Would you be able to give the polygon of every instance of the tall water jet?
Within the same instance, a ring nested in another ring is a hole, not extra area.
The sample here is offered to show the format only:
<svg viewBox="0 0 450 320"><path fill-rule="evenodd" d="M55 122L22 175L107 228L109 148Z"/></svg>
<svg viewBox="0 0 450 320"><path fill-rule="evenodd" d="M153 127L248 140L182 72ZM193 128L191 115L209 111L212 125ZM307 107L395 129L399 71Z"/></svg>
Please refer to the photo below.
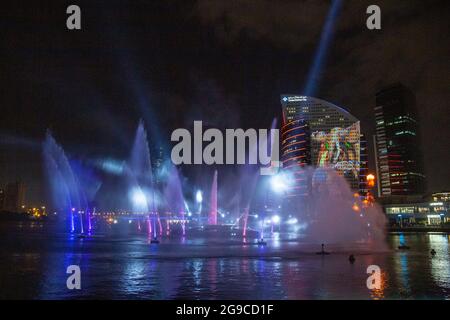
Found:
<svg viewBox="0 0 450 320"><path fill-rule="evenodd" d="M248 206L244 209L244 213L243 220L244 218L243 229L243 234L242 234L244 238L247 236L247 227L249 211L249 207Z"/></svg>
<svg viewBox="0 0 450 320"><path fill-rule="evenodd" d="M211 225L217 225L217 182L218 174L217 170L215 170L211 189L210 206L210 210L208 218L208 224Z"/></svg>
<svg viewBox="0 0 450 320"><path fill-rule="evenodd" d="M79 217L80 229L80 233L83 234L84 234L84 227L83 220L82 211L80 210L78 211Z"/></svg>
<svg viewBox="0 0 450 320"><path fill-rule="evenodd" d="M269 169L272 172L272 161L278 161L278 147L275 134L274 133L277 126L277 117L272 120L270 129L271 129L266 141L261 141L250 146L249 155L254 157L257 153L261 158L261 155L265 155L269 161L267 168L260 168L260 166L245 165L241 171L241 187L245 186L241 192L244 203L243 202L244 212L242 216L243 224L242 236L245 238L247 235L248 220L251 203L253 199L256 187L260 177L261 170Z"/></svg>
<svg viewBox="0 0 450 320"><path fill-rule="evenodd" d="M147 134L145 130L144 125L142 121L140 121L137 128L133 145L130 158L128 165L140 186L148 188L152 186L153 177L152 176L151 163L150 152L148 144Z"/></svg>
<svg viewBox="0 0 450 320"><path fill-rule="evenodd" d="M68 159L65 154L63 149L56 142L49 131L47 131L45 140L43 144L43 154L47 178L49 182L52 199L52 205L59 210L61 210L68 213L70 222L70 231L75 232L75 211L78 210L80 227L80 232L84 233L83 218L81 209L87 208L87 201L82 189L76 176L73 171Z"/></svg>
<svg viewBox="0 0 450 320"><path fill-rule="evenodd" d="M203 195L202 191L198 190L197 189L196 196L196 201L198 205L198 209L197 213L198 217L198 224L200 227L201 223L202 205L203 201Z"/></svg>
<svg viewBox="0 0 450 320"><path fill-rule="evenodd" d="M157 216L158 223L160 236L161 235L163 234L163 229L161 221L159 214Z"/></svg>
<svg viewBox="0 0 450 320"><path fill-rule="evenodd" d="M156 223L156 218L154 218L153 221L153 238L156 239L157 239Z"/></svg>
<svg viewBox="0 0 450 320"><path fill-rule="evenodd" d="M147 225L148 235L150 236L152 233L152 227L151 223L150 216L147 216ZM139 227L140 229L140 224Z"/></svg>
<svg viewBox="0 0 450 320"><path fill-rule="evenodd" d="M146 131L145 130L143 121L140 121L137 128L130 158L127 164L126 172L129 180L130 190L129 197L131 201L134 213L147 214L147 224L148 234L151 235L152 231L156 233L156 228L151 226L151 214L156 216L155 199L150 153Z"/></svg>
<svg viewBox="0 0 450 320"><path fill-rule="evenodd" d="M185 236L185 202L182 190L181 182L178 170L176 167L171 164L169 170L167 178L167 183L165 189L164 196L166 200L166 205L170 213L181 216L182 224L182 232ZM169 226L166 227L169 228Z"/></svg>

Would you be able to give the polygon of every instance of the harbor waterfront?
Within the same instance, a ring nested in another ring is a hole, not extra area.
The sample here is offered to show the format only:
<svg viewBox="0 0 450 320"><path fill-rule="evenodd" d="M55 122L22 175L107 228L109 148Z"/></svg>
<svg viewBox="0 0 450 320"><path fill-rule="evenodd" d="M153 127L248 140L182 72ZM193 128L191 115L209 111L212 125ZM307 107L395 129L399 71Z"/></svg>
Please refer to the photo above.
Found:
<svg viewBox="0 0 450 320"><path fill-rule="evenodd" d="M126 235L111 231L88 238L78 238L70 235L51 222L0 222L0 299L218 299L450 299L450 234L441 232L409 233L390 232L387 237L389 250L381 252L367 252L363 245L351 247L330 244L325 248L332 253L327 256L316 256L317 247L300 238L289 239L289 235L275 234L264 247L231 239L226 240L198 238L166 239L156 246L151 246L145 235ZM81 290L68 290L66 286L66 267L73 264L79 265L81 269ZM379 265L382 272L382 287L378 290L369 290L366 285L368 265ZM399 244L407 244L411 250L398 250ZM348 260L349 254L354 254L356 260L352 265ZM436 252L435 257L429 253L433 248Z"/></svg>
<svg viewBox="0 0 450 320"><path fill-rule="evenodd" d="M59 314L53 307L44 307L58 316L85 313L77 305L96 304L102 317L115 307L128 314L142 304L145 315L210 318L242 315L284 318L306 314L304 305L312 304L312 315L341 308L346 317L365 317L352 306L366 304L365 313L381 312L380 305L391 305L404 316L415 308L430 312L446 309L450 297L450 143L448 74L450 43L445 36L450 18L450 1L370 1L168 0L98 1L2 1L1 73L0 116L0 300L13 307L16 318L22 310L40 314L35 305L72 304ZM31 300L32 308L17 308L14 300ZM113 299L112 309L105 305Z"/></svg>

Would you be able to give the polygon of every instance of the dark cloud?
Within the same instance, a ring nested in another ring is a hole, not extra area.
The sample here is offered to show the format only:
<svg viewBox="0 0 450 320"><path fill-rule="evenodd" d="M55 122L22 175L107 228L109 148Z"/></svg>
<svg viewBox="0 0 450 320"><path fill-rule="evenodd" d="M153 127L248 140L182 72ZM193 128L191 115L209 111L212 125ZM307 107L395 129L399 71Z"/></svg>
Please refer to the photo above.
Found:
<svg viewBox="0 0 450 320"><path fill-rule="evenodd" d="M300 49L305 45L309 45L313 44L320 33L322 23L320 18L326 15L328 8L328 3L325 1L309 0L305 1L280 1L260 0L220 1L199 0L197 4L196 12L203 23L214 25L217 36L229 43L234 43L239 40L240 33L245 33L251 38L262 40L267 40L280 47L288 46L292 48Z"/></svg>

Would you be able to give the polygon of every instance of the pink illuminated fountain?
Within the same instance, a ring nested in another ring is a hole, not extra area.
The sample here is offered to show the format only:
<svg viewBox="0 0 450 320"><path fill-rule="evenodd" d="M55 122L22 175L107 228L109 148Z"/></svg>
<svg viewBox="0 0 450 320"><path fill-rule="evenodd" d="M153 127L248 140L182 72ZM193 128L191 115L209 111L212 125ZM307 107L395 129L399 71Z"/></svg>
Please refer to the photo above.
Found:
<svg viewBox="0 0 450 320"><path fill-rule="evenodd" d="M183 194L181 181L180 178L180 174L178 170L175 166L171 165L169 171L167 178L167 183L165 187L164 195L166 203L167 208L171 214L175 217L179 217L181 221L182 233L184 237L185 233L185 202ZM169 231L170 230L169 221L167 220L166 230Z"/></svg>
<svg viewBox="0 0 450 320"><path fill-rule="evenodd" d="M208 224L211 225L217 225L217 181L218 173L215 169L213 181L211 189L210 210L208 218Z"/></svg>

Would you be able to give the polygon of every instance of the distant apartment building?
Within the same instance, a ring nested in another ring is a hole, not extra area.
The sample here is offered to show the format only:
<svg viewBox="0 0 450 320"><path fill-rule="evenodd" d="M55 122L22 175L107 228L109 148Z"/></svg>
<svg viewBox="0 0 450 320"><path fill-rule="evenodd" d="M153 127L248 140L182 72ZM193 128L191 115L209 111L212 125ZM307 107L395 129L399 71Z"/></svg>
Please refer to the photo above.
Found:
<svg viewBox="0 0 450 320"><path fill-rule="evenodd" d="M8 183L5 188L3 194L4 192L3 201L3 206L2 210L12 212L20 212L25 204L25 185L21 182L15 182L13 183Z"/></svg>

